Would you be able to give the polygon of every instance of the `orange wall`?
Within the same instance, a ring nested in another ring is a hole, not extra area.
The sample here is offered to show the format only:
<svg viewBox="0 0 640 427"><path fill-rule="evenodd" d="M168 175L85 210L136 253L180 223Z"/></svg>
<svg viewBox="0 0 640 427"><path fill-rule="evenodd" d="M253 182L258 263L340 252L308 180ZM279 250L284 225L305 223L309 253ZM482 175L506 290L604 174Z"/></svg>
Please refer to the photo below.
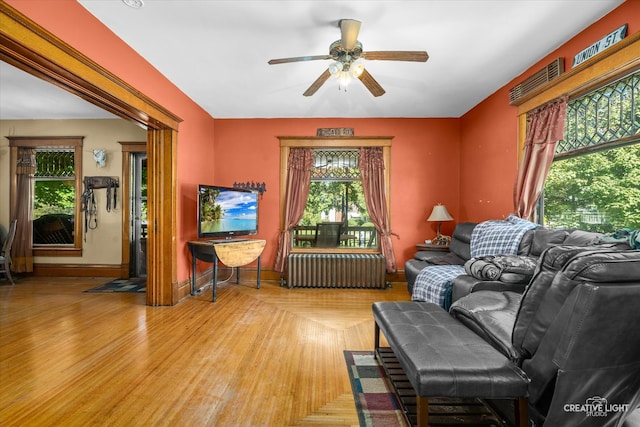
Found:
<svg viewBox="0 0 640 427"><path fill-rule="evenodd" d="M517 108L509 105L508 90L559 57L565 57L565 70L570 70L576 54L623 24L628 23L628 35L640 31L640 0L627 0L626 2L548 55L479 104L461 118L460 211L459 221L481 221L493 218L501 218L513 211L513 186L516 174L518 153L517 148Z"/></svg>
<svg viewBox="0 0 640 427"><path fill-rule="evenodd" d="M279 227L279 204L280 152L278 136L315 136L317 128L332 127L352 127L356 136L392 136L391 165L391 218L393 231L400 236L393 240L398 267L403 269L405 260L413 256L416 244L435 235L435 224L425 222L434 204L441 203L445 204L454 218L458 217L459 159L459 144L460 134L459 119L216 119L214 148L217 155L211 179L215 184L228 186L236 182L256 181L266 183L267 190L260 202L259 215L259 237L267 240L264 256L264 265L270 268L274 265ZM454 226L444 223L442 229L449 234Z"/></svg>

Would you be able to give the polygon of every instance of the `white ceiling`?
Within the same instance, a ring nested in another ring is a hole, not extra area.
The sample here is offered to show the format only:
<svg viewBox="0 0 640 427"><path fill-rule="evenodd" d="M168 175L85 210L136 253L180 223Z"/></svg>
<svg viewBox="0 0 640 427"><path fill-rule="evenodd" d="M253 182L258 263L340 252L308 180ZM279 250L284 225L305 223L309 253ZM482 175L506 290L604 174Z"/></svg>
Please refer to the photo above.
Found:
<svg viewBox="0 0 640 427"><path fill-rule="evenodd" d="M619 0L563 0L321 1L289 1L145 0L142 8L134 9L117 0L78 0L81 4L197 103L216 118L377 117L459 117L549 53L623 2ZM267 61L274 58L328 54L329 45L341 37L337 22L345 17L362 21L359 37L365 51L396 50L425 50L431 58L425 63L386 61L365 61L367 69L386 91L382 97L373 97L359 81L353 80L346 93L338 90L336 81L329 79L311 98L301 95L330 64L327 60L268 65ZM32 101L25 94L17 104L6 89L7 65L0 68L0 117L9 118L51 105L68 114L73 114L74 106L66 107L64 99L75 98L55 94L53 99ZM37 88L28 82L25 92L35 93ZM566 58L566 67L570 66L572 58Z"/></svg>
<svg viewBox="0 0 640 427"><path fill-rule="evenodd" d="M89 103L81 98L39 78L33 76L0 60L0 119L7 120L12 119L16 120L23 119L83 119L112 118L116 116Z"/></svg>

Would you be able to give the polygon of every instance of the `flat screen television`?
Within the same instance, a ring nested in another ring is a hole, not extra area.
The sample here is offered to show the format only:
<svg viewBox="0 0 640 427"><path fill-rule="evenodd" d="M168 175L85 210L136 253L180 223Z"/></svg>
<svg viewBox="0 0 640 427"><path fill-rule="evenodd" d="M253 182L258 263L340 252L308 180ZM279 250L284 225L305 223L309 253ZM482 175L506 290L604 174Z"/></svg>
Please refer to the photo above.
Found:
<svg viewBox="0 0 640 427"><path fill-rule="evenodd" d="M258 228L258 193L250 190L199 184L198 189L198 205L197 209L198 237L202 239L213 238L223 238L230 239L236 237L257 234Z"/></svg>

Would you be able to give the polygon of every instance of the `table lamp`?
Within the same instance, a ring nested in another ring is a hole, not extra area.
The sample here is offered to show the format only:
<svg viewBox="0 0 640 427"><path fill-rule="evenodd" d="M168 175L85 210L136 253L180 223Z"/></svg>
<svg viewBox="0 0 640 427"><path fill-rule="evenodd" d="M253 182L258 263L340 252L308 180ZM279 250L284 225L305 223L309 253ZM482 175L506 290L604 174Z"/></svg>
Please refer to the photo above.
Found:
<svg viewBox="0 0 640 427"><path fill-rule="evenodd" d="M433 207L433 209L427 221L429 222L438 221L437 230L437 236L432 240L432 244L439 245L447 245L451 242L451 237L442 235L440 231L442 221L450 221L454 219L449 213L444 205L438 204Z"/></svg>

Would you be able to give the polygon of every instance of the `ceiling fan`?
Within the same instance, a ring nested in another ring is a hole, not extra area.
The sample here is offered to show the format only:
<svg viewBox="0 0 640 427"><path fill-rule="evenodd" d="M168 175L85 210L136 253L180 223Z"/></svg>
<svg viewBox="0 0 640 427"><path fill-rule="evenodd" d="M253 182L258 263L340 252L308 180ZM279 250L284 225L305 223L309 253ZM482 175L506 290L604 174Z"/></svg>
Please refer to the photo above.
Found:
<svg viewBox="0 0 640 427"><path fill-rule="evenodd" d="M358 78L375 97L383 95L385 91L373 77L364 67L363 59L370 60L380 60L426 62L429 55L424 51L376 51L364 52L361 43L357 39L362 22L351 19L341 19L338 23L341 33L341 39L333 42L330 46L328 55L304 56L269 60L270 65L315 60L335 60L302 95L311 96L332 76L339 77L339 88L345 88L352 76Z"/></svg>

